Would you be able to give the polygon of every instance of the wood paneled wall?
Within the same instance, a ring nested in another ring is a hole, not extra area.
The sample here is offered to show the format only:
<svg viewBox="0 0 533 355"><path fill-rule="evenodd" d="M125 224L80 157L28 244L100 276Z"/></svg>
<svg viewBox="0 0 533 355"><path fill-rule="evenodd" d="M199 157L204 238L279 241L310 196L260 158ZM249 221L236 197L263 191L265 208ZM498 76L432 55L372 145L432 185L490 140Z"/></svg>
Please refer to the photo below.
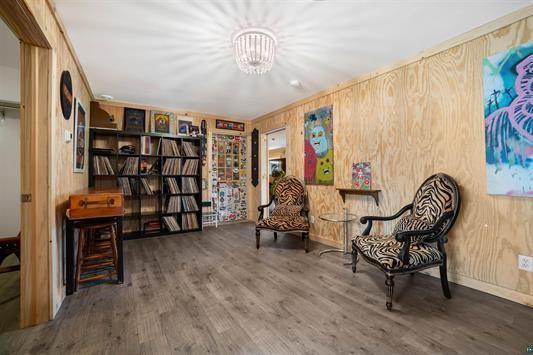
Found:
<svg viewBox="0 0 533 355"><path fill-rule="evenodd" d="M333 105L335 164L335 186L350 187L352 162L371 161L374 186L383 190L379 208L371 198L363 196L347 196L346 206L350 212L360 215L390 215L411 201L416 190L426 177L436 172L445 172L456 178L461 187L463 203L461 214L451 234L448 246L451 280L526 304L533 305L533 274L517 269L517 254L533 255L533 199L487 195L486 188L484 145L482 76L482 58L533 39L533 17L529 16L497 30L488 26L491 32L461 44L372 77L367 77L350 85L287 107L253 121L253 127L264 133L280 127L287 127L287 172L303 178L303 121L304 113L326 105ZM341 229L315 218L327 211L341 211L344 206L334 187L308 186L311 213L316 220L311 229L311 238L330 244L341 244ZM259 205L260 189L258 185L249 203ZM377 231L390 232L393 225L378 225ZM351 234L355 234L362 230L362 225L352 226Z"/></svg>

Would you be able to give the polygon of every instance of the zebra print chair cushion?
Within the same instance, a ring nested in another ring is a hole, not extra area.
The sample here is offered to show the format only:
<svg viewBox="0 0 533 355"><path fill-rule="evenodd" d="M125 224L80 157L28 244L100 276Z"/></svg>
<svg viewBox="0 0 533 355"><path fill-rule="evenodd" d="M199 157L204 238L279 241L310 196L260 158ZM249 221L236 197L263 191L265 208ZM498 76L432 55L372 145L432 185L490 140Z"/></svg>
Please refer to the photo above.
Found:
<svg viewBox="0 0 533 355"><path fill-rule="evenodd" d="M272 212L271 216L288 216L295 217L299 216L303 206L297 205L277 205Z"/></svg>
<svg viewBox="0 0 533 355"><path fill-rule="evenodd" d="M274 216L260 220L256 225L256 228L261 229L270 229L270 230L286 232L291 231L300 231L305 232L309 230L309 223L306 218L300 216L296 217L292 216Z"/></svg>
<svg viewBox="0 0 533 355"><path fill-rule="evenodd" d="M409 263L404 265L399 256L402 247L402 243L397 241L393 235L369 235L367 236L358 236L352 240L353 248L357 248L364 256L372 262L378 264L389 273L404 272L414 270L434 264L439 264L442 259L442 254L435 248L428 244L420 243L411 245L409 251Z"/></svg>
<svg viewBox="0 0 533 355"><path fill-rule="evenodd" d="M412 215L408 215L401 218L396 225L393 232L393 234L395 237L398 233L408 231L417 231L430 229L431 225L422 220L417 218ZM412 237L411 241L414 243L417 243L423 240L427 236L419 236L417 237Z"/></svg>
<svg viewBox="0 0 533 355"><path fill-rule="evenodd" d="M285 176L278 181L276 186L274 190L274 195L276 199L276 204L281 205L290 205L303 206L305 202L305 188L302 182L297 178L293 176Z"/></svg>
<svg viewBox="0 0 533 355"><path fill-rule="evenodd" d="M413 201L413 208L412 215L416 218L425 222L431 226L433 226L441 216L445 213L453 210L457 204L455 200L455 188L447 178L441 174L436 174L434 177L424 183L417 192Z"/></svg>

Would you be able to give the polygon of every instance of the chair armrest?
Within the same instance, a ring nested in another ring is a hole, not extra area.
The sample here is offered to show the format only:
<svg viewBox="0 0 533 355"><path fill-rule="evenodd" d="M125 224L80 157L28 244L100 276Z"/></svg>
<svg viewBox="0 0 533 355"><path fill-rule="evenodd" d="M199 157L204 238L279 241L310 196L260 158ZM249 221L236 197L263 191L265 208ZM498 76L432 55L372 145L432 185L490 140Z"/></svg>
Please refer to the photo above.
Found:
<svg viewBox="0 0 533 355"><path fill-rule="evenodd" d="M399 257L405 265L409 263L409 251L411 243L411 238L417 236L435 235L435 234L439 233L443 225L448 219L453 217L454 213L450 211L443 214L435 224L431 228L423 230L419 230L405 231L399 233L395 235L396 240L403 243L399 256Z"/></svg>
<svg viewBox="0 0 533 355"><path fill-rule="evenodd" d="M270 203L258 206L259 215L258 220L262 220L263 218L264 213L264 209L268 207L273 203L274 199L274 197L272 197L269 202Z"/></svg>
<svg viewBox="0 0 533 355"><path fill-rule="evenodd" d="M413 204L408 204L402 208L395 214L391 216L364 216L360 218L360 222L363 224L367 224L368 222L368 225L363 232L363 235L369 235L370 231L372 227L372 221L388 221L393 220L399 217L407 211L412 210Z"/></svg>

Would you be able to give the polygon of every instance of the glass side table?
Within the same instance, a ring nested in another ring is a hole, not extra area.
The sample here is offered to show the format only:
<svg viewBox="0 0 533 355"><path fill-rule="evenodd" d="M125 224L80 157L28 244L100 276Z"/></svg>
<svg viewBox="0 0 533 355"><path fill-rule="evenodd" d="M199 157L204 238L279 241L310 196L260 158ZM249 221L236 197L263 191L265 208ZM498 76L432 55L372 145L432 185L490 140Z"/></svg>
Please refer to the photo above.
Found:
<svg viewBox="0 0 533 355"><path fill-rule="evenodd" d="M325 221L337 223L343 223L343 235L344 239L343 244L343 249L328 249L320 252L319 255L331 252L341 252L344 254L349 254L348 247L349 242L348 231L348 224L358 219L356 215L348 213L346 208L344 208L342 213L329 213L323 214L319 216L320 219ZM350 265L350 263L345 265Z"/></svg>

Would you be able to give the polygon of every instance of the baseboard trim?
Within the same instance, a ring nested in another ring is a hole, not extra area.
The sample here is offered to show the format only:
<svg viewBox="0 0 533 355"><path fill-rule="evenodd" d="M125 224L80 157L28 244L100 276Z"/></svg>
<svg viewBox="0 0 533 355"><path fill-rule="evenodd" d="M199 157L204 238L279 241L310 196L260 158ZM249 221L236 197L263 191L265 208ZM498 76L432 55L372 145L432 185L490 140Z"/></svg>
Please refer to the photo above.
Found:
<svg viewBox="0 0 533 355"><path fill-rule="evenodd" d="M524 294L516 291L479 280L473 279L469 277L455 273L448 272L448 280L453 283L457 284L480 291L515 302L533 308L533 295ZM439 270L435 268L433 269L428 269L420 272L433 277L440 278Z"/></svg>

